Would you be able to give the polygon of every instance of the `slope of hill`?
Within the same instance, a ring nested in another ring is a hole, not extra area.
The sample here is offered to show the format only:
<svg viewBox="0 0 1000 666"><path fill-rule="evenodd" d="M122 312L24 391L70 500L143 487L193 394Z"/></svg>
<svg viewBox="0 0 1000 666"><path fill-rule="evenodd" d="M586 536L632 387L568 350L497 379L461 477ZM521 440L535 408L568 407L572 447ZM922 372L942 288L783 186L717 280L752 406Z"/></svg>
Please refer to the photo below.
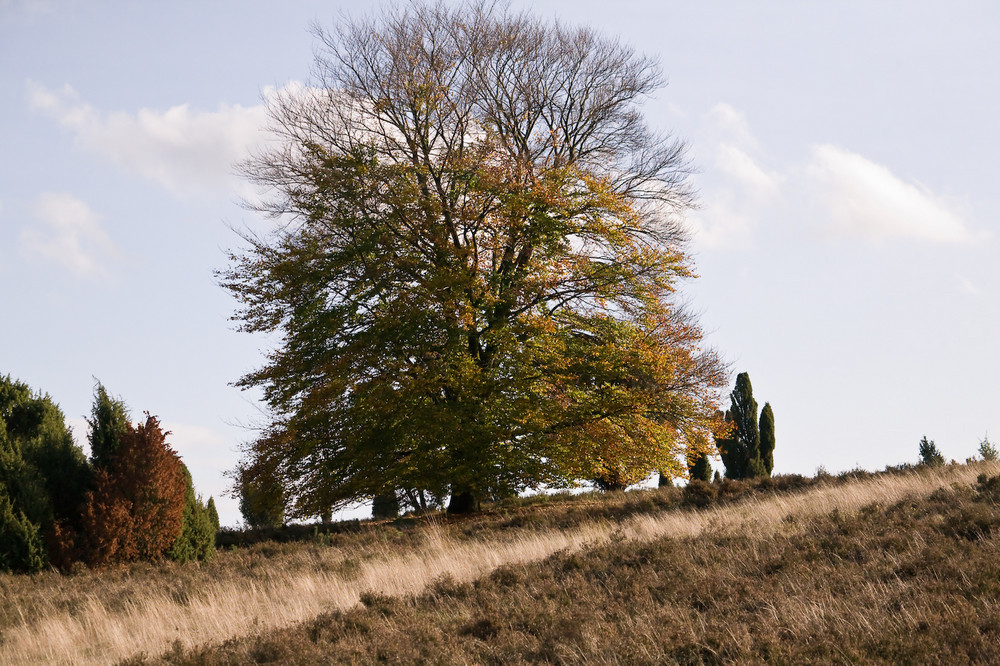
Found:
<svg viewBox="0 0 1000 666"><path fill-rule="evenodd" d="M799 492L774 492L781 479L763 484L771 489L700 509L682 506L703 498L674 489L502 509L473 520L382 525L301 544L266 543L229 553L202 567L152 566L65 577L48 574L30 580L0 579L2 597L0 662L106 662L129 657L129 663L287 663L395 661L456 663L579 662L716 663L734 661L997 661L1000 642L1000 563L994 529L1000 526L996 484L976 484L978 474L997 475L1000 466L983 464L815 482L798 480ZM750 489L731 485L723 494L737 495Z"/></svg>

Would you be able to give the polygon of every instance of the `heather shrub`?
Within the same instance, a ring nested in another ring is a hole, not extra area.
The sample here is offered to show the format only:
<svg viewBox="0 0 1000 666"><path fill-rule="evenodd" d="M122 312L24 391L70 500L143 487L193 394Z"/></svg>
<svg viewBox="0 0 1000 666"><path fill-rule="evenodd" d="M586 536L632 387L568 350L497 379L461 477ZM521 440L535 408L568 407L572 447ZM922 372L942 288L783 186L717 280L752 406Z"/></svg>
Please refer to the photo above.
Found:
<svg viewBox="0 0 1000 666"><path fill-rule="evenodd" d="M712 484L703 481L698 479L694 479L689 482L683 491L682 503L689 506L702 507L709 505L712 501L716 499L717 494L716 487Z"/></svg>

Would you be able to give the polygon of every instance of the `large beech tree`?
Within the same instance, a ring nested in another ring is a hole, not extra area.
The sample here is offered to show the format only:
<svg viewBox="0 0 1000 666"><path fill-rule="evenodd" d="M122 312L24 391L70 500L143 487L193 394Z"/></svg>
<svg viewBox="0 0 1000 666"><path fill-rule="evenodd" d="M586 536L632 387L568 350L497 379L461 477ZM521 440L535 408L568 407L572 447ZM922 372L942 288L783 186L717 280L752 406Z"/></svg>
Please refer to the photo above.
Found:
<svg viewBox="0 0 1000 666"><path fill-rule="evenodd" d="M679 218L692 203L682 143L648 128L639 109L642 101L663 85L657 62L593 31L546 23L496 2L412 3L369 17L341 22L333 31L314 30L319 42L312 86L286 89L268 98L272 129L281 140L242 166L245 174L267 194L253 207L276 218L272 232L243 234L248 245L234 254L221 282L242 302L236 317L244 330L282 336L264 366L242 378L241 386L261 388L274 420L245 450L241 478L267 475L282 484L293 515L316 515L345 502L394 493L401 498L450 497L450 511L473 511L481 498L595 478L610 486L634 483L655 469L684 474L683 452L707 448L725 368L714 353L703 349L701 332L676 299L677 282L692 275Z"/></svg>

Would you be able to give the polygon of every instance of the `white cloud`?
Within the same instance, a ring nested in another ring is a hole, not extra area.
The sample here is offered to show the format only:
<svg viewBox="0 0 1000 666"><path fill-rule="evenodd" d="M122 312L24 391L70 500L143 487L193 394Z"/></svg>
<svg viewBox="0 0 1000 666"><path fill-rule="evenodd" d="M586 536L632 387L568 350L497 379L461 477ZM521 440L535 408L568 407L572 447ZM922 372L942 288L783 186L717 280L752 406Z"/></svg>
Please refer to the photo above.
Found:
<svg viewBox="0 0 1000 666"><path fill-rule="evenodd" d="M962 243L975 237L955 205L927 188L902 180L886 167L855 153L830 144L812 146L803 162L767 165L766 155L743 113L730 105L719 102L706 115L695 153L696 162L704 166L695 181L701 192L702 208L690 216L696 243L711 248L751 245L758 228L765 223L778 223L782 220L814 220L813 228L828 236L844 236L876 242L892 238L941 243Z"/></svg>
<svg viewBox="0 0 1000 666"><path fill-rule="evenodd" d="M805 169L805 175L820 202L829 212L833 230L839 233L878 241L890 238L907 238L927 241L952 243L968 241L972 236L960 214L944 200L927 189L901 180L886 167L857 154L832 145L825 144L812 147L812 160Z"/></svg>
<svg viewBox="0 0 1000 666"><path fill-rule="evenodd" d="M78 145L110 160L122 168L136 172L176 193L219 191L232 192L235 185L232 179L233 164L246 157L251 149L261 142L266 121L264 105L249 106L221 104L216 111L198 111L185 104L174 106L164 111L144 108L135 113L121 112L105 113L84 102L69 84L55 91L30 81L26 84L29 104L72 132Z"/></svg>
<svg viewBox="0 0 1000 666"><path fill-rule="evenodd" d="M103 273L105 264L119 253L117 248L100 225L100 216L81 200L68 193L42 193L34 208L34 215L38 223L21 231L20 238L22 247L26 252L55 262L82 276L91 276Z"/></svg>
<svg viewBox="0 0 1000 666"><path fill-rule="evenodd" d="M702 194L702 209L690 216L696 242L707 247L719 247L745 244L750 240L758 223L779 193L783 178L780 174L763 166L758 142L750 130L746 117L731 105L721 103L716 105L706 114L704 135L699 160L708 165L703 176L696 178Z"/></svg>

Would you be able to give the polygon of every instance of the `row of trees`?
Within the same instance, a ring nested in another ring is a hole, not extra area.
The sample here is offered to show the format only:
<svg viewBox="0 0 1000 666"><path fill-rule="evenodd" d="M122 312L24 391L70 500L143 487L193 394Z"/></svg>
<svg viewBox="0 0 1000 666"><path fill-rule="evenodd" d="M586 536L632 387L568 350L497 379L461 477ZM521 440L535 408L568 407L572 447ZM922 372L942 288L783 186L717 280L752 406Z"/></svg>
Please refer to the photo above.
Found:
<svg viewBox="0 0 1000 666"><path fill-rule="evenodd" d="M458 3L414 1L325 30L318 29L314 82L267 99L272 131L282 139L243 165L243 173L269 195L253 207L280 222L267 234L244 234L246 244L219 278L242 305L235 317L244 331L266 333L281 341L263 367L242 378L239 386L261 389L272 419L259 438L247 445L235 479L251 513L280 499L292 519L325 515L332 507L375 498L379 507L422 508L447 501L449 512L473 512L481 501L541 486L566 486L590 479L607 488L625 487L657 471L684 477L686 458L710 451L726 369L716 354L704 347L701 331L676 294L679 283L693 274L681 221L693 201L683 143L647 127L640 105L664 83L658 62L591 30L544 22L491 0Z"/></svg>
<svg viewBox="0 0 1000 666"><path fill-rule="evenodd" d="M27 385L8 376L0 379L0 571L31 572L49 566L64 567L79 560L92 566L165 557L184 562L213 556L218 517L212 498L206 505L196 496L188 470L168 443L156 417L147 414L143 422L132 424L123 400L113 398L98 383L89 425L90 459L75 443L62 413L49 396L34 392Z"/></svg>

